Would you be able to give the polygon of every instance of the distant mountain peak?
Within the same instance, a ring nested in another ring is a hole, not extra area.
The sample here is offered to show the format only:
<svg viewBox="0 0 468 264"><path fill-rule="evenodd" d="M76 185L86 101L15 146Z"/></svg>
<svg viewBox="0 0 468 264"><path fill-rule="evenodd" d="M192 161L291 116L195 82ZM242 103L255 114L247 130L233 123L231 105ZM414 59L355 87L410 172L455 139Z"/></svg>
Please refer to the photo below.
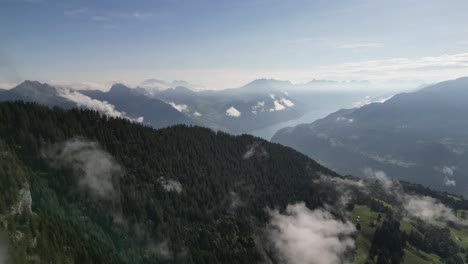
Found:
<svg viewBox="0 0 468 264"><path fill-rule="evenodd" d="M132 90L130 88L122 84L118 83L117 83L113 85L112 86L109 92L114 93L128 93Z"/></svg>

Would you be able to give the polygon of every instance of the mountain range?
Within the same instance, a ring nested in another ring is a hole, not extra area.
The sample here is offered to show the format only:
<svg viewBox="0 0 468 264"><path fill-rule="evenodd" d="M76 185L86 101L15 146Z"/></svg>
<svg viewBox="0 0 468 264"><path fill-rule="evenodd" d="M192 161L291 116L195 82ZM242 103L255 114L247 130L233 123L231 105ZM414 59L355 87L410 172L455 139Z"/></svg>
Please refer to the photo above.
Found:
<svg viewBox="0 0 468 264"><path fill-rule="evenodd" d="M122 84L114 84L109 91L91 90L75 90L67 88L53 86L35 81L26 81L11 89L0 92L0 101L20 100L40 103L53 107L69 108L76 107L93 109L111 116L125 118L157 128L178 124L195 124L236 134L245 133L286 121L299 118L307 112L325 108L331 111L347 106L363 98L363 94L357 93L343 97L334 92L322 92L316 91L317 87L332 85L341 85L336 83L312 81L308 89L307 84L295 85L288 81L281 81L269 79L258 79L238 88L215 91L208 90L194 91L197 86L181 81L175 81L168 83L154 79L149 79L136 88L130 88ZM174 85L185 85L189 87L179 86Z"/></svg>
<svg viewBox="0 0 468 264"><path fill-rule="evenodd" d="M375 103L352 109L343 109L315 122L282 129L275 134L271 141L292 147L302 152L341 173L364 176L366 167L370 167L382 170L397 178L423 184L441 190L448 190L461 194L468 194L468 163L468 117L468 77L434 84L410 93L398 94L382 103Z"/></svg>
<svg viewBox="0 0 468 264"><path fill-rule="evenodd" d="M430 190L422 186L390 179L383 172L369 169L370 178L363 180L351 176L343 177L293 149L247 135L235 136L201 127L180 125L161 129L154 129L126 119L109 117L92 110L50 108L33 103L3 102L0 106L0 255L2 263L288 263L292 264L315 263L404 263L408 264L431 263L465 263L468 236L468 202L459 196Z"/></svg>

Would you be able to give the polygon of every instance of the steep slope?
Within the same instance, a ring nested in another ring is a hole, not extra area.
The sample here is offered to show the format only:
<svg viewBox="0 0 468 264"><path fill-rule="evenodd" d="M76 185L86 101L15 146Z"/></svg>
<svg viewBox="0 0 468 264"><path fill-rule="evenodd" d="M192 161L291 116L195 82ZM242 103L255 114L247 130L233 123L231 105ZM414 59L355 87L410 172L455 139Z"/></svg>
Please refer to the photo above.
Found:
<svg viewBox="0 0 468 264"><path fill-rule="evenodd" d="M461 197L431 191L420 186L393 182L380 172L375 172L375 182L362 182L350 177L343 178L294 150L250 136L234 136L200 127L177 126L156 130L118 118L110 118L93 111L50 109L33 103L0 103L0 252L7 252L8 258L20 263L228 263L336 263L353 261L360 263L392 259L417 262L428 256L447 263L457 263L468 245L461 242L468 238L466 226L456 220L453 212L440 201L458 210L461 218L468 205ZM3 249L6 240L9 245L7 250ZM426 213L433 206L434 214ZM428 234L422 240L420 234Z"/></svg>
<svg viewBox="0 0 468 264"><path fill-rule="evenodd" d="M53 87L45 83L41 83L36 81L24 81L24 82L13 88L9 90L6 90L0 93L0 101L18 101L18 100L30 102L35 102L46 105L51 106L56 106L64 108L70 108L78 106L69 100L60 96L58 91Z"/></svg>
<svg viewBox="0 0 468 264"><path fill-rule="evenodd" d="M117 109L129 115L133 116L144 117L144 122L156 128L159 128L177 124L197 124L197 122L174 108L170 105L155 98L150 98L139 93L121 84L114 84L108 92L96 91L82 91L80 92L94 99L108 102L113 105L115 105Z"/></svg>
<svg viewBox="0 0 468 264"><path fill-rule="evenodd" d="M430 86L415 92L399 94L383 103L372 104L356 109L339 111L313 123L283 129L277 132L271 140L294 148L342 173L350 173L356 175L363 175L363 169L370 167L383 170L394 177L420 183L442 190L450 190L460 193L466 193L467 181L468 167L466 163L468 142L468 103L468 78L461 78Z"/></svg>
<svg viewBox="0 0 468 264"><path fill-rule="evenodd" d="M1 153L17 156L19 165L28 175L15 180L21 183L1 185L13 194L28 182L32 198L32 215L38 218L21 223L22 233L39 242L33 246L24 245L27 256L40 258L41 262L63 259L77 263L120 263L162 262L197 263L236 263L257 262L264 258L256 246L256 232L265 225L266 208L283 207L290 203L304 201L312 208L333 197L318 197L321 192L310 179L317 178L319 173L336 175L296 151L249 136L237 137L203 128L180 126L159 130L134 124L124 119L112 119L88 110L52 110L34 104L14 103L1 103L0 108L0 138L5 141L6 147ZM39 222L39 230L28 232L26 226ZM6 199L2 214L9 213L11 201Z"/></svg>
<svg viewBox="0 0 468 264"><path fill-rule="evenodd" d="M243 133L247 132L283 121L297 118L306 112L305 105L294 98L291 98L284 90L293 85L289 82L263 79L259 79L239 88L229 89L218 91L207 91L195 92L183 87L177 87L173 89L167 89L158 93L154 93L154 97L158 98L176 107L182 107L184 112L200 121L204 125L216 129L227 131L231 133Z"/></svg>

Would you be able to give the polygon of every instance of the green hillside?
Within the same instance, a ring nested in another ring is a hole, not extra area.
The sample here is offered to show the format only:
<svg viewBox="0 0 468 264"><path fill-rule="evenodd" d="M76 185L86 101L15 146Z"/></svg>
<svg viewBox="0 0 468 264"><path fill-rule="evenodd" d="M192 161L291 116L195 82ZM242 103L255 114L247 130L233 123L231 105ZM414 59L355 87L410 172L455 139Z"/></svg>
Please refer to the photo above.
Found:
<svg viewBox="0 0 468 264"><path fill-rule="evenodd" d="M289 255L279 248L276 235L281 226L275 224L274 219L293 219L288 205L304 203L307 217L319 216L345 227L348 233L339 234L334 238L342 242L343 236L352 238L353 245L336 254L340 260L358 263L422 263L439 260L446 263L463 263L465 255L466 228L458 223L429 223L406 217L392 195L388 195L371 182L362 187L351 177L344 178L294 150L247 135L235 136L199 127L176 126L158 130L132 123L124 119L109 118L92 111L51 109L36 104L16 102L0 104L0 253L3 246L7 248L6 263L122 263L290 263ZM468 203L460 197L432 191L421 186L403 183L405 192L435 198L457 210L461 219ZM349 198L343 205L344 196Z"/></svg>

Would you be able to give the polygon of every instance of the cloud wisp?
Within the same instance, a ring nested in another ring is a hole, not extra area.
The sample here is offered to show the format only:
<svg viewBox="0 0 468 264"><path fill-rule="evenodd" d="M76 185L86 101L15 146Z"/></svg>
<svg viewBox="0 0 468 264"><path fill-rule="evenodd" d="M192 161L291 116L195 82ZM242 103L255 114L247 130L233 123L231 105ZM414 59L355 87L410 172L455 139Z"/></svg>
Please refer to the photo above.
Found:
<svg viewBox="0 0 468 264"><path fill-rule="evenodd" d="M365 175L371 179L375 180L382 188L386 193L395 197L400 204L401 207L408 215L429 223L437 220L450 221L460 223L453 210L434 198L428 196L408 194L404 190L400 183L396 180L390 178L382 171L376 171L370 168L366 168L364 171Z"/></svg>
<svg viewBox="0 0 468 264"><path fill-rule="evenodd" d="M271 218L268 228L268 237L277 253L279 258L285 263L294 264L335 264L342 263L345 259L346 252L355 248L355 242L352 235L356 230L354 225L348 221L344 222L336 218L327 211L323 209L309 210L304 203L295 204L288 205L284 214L281 213L277 210L270 210L269 214Z"/></svg>
<svg viewBox="0 0 468 264"><path fill-rule="evenodd" d="M268 153L264 147L263 146L262 147L260 142L255 142L248 146L248 147L246 152L244 153L243 158L244 159L249 159L253 157L261 158L266 157L268 157Z"/></svg>
<svg viewBox="0 0 468 264"><path fill-rule="evenodd" d="M326 205L326 207L329 211L336 212L343 212L353 197L353 190L358 190L362 192L367 192L367 187L366 183L362 180L357 181L350 179L336 177L332 177L321 173L319 178L314 180L314 183L325 184L331 185L338 195L338 199L335 201L333 206Z"/></svg>
<svg viewBox="0 0 468 264"><path fill-rule="evenodd" d="M94 99L79 92L70 90L65 88L57 88L58 94L62 97L66 99L76 103L77 105L98 111L112 117L118 117L127 119L134 122L141 123L144 121L144 117L133 118L128 116L125 112L121 112L116 110L115 106L107 102Z"/></svg>
<svg viewBox="0 0 468 264"><path fill-rule="evenodd" d="M115 180L117 182L121 172L121 167L112 156L101 148L97 142L90 141L83 138L73 138L50 148L46 153L46 155L54 166L65 166L73 168L74 172L78 177L78 185L81 189L89 192L94 197L105 200L115 200L118 196L118 191L114 184Z"/></svg>

